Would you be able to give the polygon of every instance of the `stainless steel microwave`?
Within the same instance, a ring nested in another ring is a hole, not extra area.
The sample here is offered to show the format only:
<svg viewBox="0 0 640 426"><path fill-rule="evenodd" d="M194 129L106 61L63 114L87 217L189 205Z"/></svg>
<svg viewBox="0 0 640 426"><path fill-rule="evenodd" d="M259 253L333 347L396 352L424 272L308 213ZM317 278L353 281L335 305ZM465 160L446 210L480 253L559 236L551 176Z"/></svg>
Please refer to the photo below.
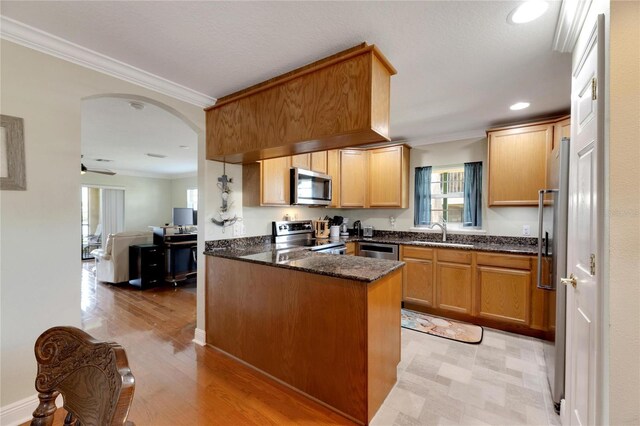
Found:
<svg viewBox="0 0 640 426"><path fill-rule="evenodd" d="M290 183L291 205L327 205L331 204L332 184L331 176L316 172L299 168L290 168Z"/></svg>

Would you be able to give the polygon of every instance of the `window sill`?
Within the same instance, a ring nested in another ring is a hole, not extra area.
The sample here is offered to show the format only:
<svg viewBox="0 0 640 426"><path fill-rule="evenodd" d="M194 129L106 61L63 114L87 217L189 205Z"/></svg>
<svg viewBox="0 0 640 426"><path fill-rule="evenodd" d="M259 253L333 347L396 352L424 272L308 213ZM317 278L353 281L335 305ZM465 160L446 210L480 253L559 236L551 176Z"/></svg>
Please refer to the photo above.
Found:
<svg viewBox="0 0 640 426"><path fill-rule="evenodd" d="M487 231L483 229L477 228L464 228L460 226L447 225L447 234L468 234L483 235L487 233ZM436 233L441 234L442 232L440 228L431 229L424 227L410 227L408 231L413 232Z"/></svg>

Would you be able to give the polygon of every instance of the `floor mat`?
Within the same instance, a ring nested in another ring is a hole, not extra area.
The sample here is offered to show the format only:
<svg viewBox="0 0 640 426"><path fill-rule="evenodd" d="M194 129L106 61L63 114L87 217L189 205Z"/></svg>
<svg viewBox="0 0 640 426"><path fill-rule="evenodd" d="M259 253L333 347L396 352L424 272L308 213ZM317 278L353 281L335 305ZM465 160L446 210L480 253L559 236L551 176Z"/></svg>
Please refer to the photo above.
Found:
<svg viewBox="0 0 640 426"><path fill-rule="evenodd" d="M456 321L444 318L429 315L405 309L402 309L401 325L402 327L444 338L470 344L478 344L482 341L483 333L483 328L479 326Z"/></svg>

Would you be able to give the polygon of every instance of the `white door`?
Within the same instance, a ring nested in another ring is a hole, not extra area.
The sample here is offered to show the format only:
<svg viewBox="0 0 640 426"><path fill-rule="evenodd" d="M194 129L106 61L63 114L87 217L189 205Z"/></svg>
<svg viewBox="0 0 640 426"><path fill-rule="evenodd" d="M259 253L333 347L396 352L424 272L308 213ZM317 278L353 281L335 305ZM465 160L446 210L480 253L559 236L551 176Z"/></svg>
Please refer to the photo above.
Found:
<svg viewBox="0 0 640 426"><path fill-rule="evenodd" d="M565 393L567 408L565 420L572 425L592 425L596 423L597 373L599 328L600 314L598 310L601 280L598 279L601 272L599 252L602 243L598 227L602 199L597 196L602 190L602 129L603 95L596 82L604 76L598 74L600 61L604 59L602 51L604 42L603 20L599 19L591 34L591 38L584 51L575 57L580 58L572 79L572 130L570 159L568 242L568 264L567 273L575 275L575 286L568 282L567 301L567 347Z"/></svg>

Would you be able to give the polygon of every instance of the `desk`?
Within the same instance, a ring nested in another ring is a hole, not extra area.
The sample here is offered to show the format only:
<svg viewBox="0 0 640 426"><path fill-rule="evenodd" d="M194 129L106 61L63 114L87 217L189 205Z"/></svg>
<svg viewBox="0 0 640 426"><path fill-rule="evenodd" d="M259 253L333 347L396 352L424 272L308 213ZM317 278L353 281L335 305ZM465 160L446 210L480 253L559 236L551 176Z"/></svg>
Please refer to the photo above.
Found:
<svg viewBox="0 0 640 426"><path fill-rule="evenodd" d="M154 227L154 244L160 246L164 254L165 263L164 268L164 273L165 281L177 285L177 283L196 275L196 262L192 252L197 246L197 233L184 233L184 227L179 227L167 226L165 227Z"/></svg>
<svg viewBox="0 0 640 426"><path fill-rule="evenodd" d="M197 274L196 263L192 252L197 246L197 241L181 241L173 242L165 241L164 246L167 262L167 277L164 279L175 284ZM188 250L187 254L188 258L187 262L187 271L178 272L178 269L183 269L185 257L184 255L180 256L180 250L184 251Z"/></svg>

